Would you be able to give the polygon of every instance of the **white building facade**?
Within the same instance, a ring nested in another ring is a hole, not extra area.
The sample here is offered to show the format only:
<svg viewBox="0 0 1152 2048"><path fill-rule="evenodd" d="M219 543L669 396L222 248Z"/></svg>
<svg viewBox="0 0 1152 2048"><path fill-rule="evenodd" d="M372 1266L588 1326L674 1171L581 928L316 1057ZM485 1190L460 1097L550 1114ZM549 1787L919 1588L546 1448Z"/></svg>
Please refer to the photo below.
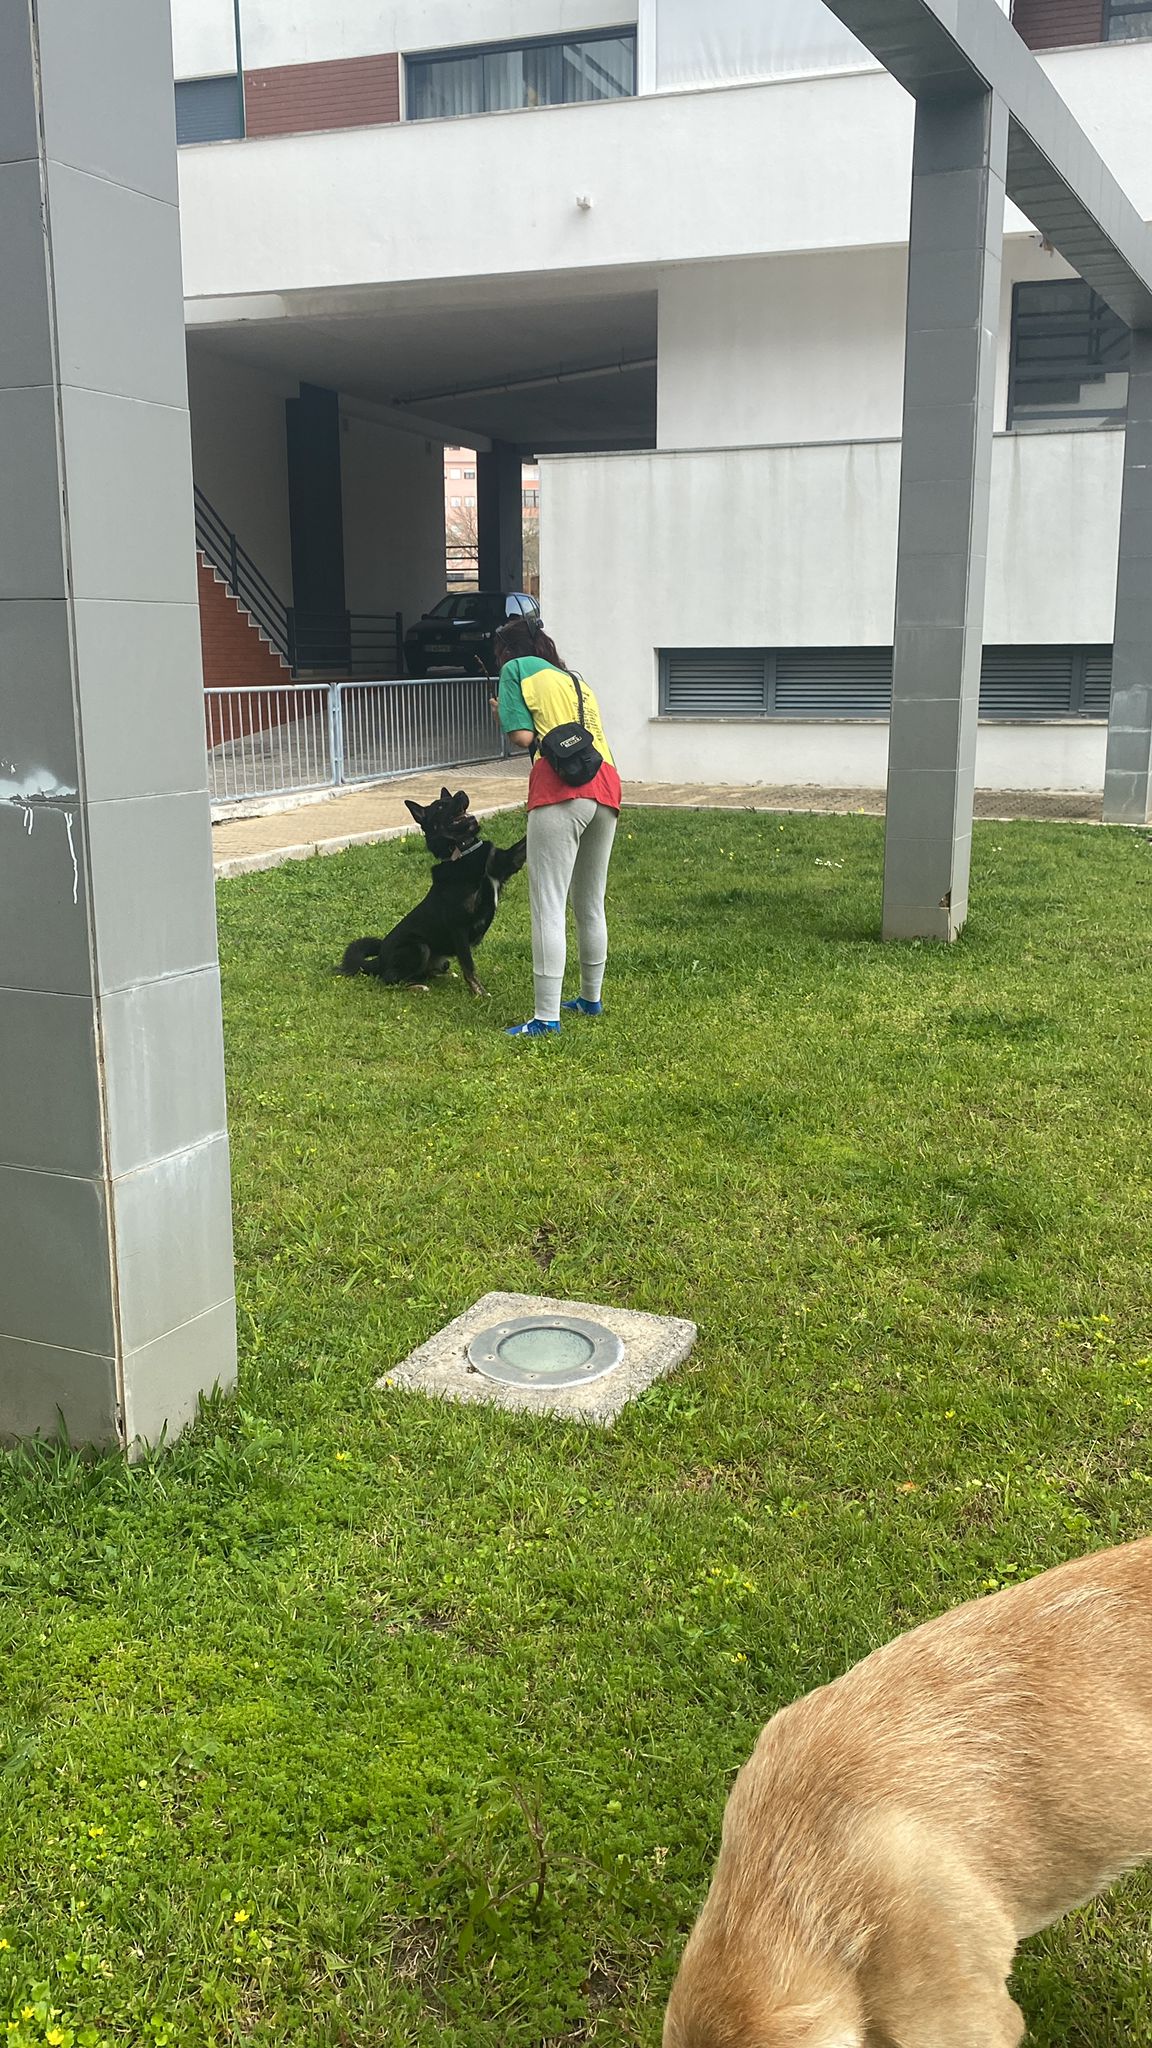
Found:
<svg viewBox="0 0 1152 2048"><path fill-rule="evenodd" d="M498 525L500 466L541 459L541 603L561 649L597 683L626 774L648 780L881 786L885 778L899 476L912 103L817 0L635 0L617 10L591 0L291 0L174 0L194 463L200 491L290 607L378 615L421 611L443 592L444 444L476 446ZM1103 778L1123 446L1127 334L1011 205L1007 210L978 781L983 787L1097 789ZM1152 0L1016 0L1017 26L1144 219L1152 218Z"/></svg>

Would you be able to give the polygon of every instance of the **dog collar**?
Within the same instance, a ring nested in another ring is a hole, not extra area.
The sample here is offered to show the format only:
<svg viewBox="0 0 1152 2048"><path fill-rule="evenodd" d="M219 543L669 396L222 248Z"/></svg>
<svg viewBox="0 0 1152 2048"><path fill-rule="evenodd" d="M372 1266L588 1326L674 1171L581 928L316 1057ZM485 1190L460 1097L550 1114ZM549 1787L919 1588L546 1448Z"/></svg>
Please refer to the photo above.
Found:
<svg viewBox="0 0 1152 2048"><path fill-rule="evenodd" d="M483 844L482 836L478 836L468 847L455 849L449 857L450 861L454 862L467 857L471 854L480 849Z"/></svg>

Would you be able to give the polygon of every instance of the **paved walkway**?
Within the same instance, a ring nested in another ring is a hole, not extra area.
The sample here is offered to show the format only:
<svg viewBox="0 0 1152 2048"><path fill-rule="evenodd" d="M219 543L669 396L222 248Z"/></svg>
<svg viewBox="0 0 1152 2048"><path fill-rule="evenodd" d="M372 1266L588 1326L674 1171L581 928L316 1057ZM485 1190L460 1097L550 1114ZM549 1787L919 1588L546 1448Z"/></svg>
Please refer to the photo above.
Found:
<svg viewBox="0 0 1152 2048"><path fill-rule="evenodd" d="M348 846L391 838L415 829L404 805L407 796L426 801L445 781L468 790L473 811L482 817L523 803L529 769L526 758L439 773L432 771L345 791L257 816L233 817L213 825L213 856L218 877L270 868L286 860L342 851ZM637 806L884 814L883 791L792 786L624 783L625 804ZM982 792L975 796L976 815L983 818L1099 822L1101 806L1099 795L1050 792Z"/></svg>

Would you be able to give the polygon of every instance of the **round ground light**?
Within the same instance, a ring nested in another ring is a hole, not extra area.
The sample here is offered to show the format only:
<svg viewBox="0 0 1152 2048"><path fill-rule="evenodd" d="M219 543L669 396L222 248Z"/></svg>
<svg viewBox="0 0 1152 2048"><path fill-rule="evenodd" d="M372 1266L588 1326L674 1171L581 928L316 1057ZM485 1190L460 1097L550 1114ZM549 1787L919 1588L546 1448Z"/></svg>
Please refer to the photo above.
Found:
<svg viewBox="0 0 1152 2048"><path fill-rule="evenodd" d="M581 1386L606 1376L618 1366L624 1355L624 1342L600 1323L575 1317L538 1315L511 1319L477 1333L466 1347L471 1366L487 1378L506 1384L543 1390Z"/></svg>

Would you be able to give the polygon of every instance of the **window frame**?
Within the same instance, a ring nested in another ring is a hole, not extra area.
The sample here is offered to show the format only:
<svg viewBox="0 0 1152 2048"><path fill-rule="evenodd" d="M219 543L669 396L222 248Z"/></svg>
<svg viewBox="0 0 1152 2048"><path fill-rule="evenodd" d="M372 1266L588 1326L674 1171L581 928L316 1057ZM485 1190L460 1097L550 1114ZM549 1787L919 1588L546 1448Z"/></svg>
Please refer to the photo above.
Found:
<svg viewBox="0 0 1152 2048"><path fill-rule="evenodd" d="M1020 312L1020 294L1037 286L1083 284L1090 294L1090 299L1109 312L1106 303L1084 280L1076 278L1055 279L1021 279L1013 283L1009 338L1009 363L1006 420L1006 431L1018 432L1032 425L1046 426L1056 424L1075 430L1105 429L1124 425L1127 414L1127 399L1123 407L1076 410L1068 408L1030 408L1017 419L1017 407L1021 385L1018 356L1019 320L1037 315ZM1091 303L1088 310L1090 318L1093 310ZM1152 0L1148 11L1152 14Z"/></svg>
<svg viewBox="0 0 1152 2048"><path fill-rule="evenodd" d="M519 54L526 51L625 40L630 41L632 49L632 90L611 99L584 101L548 101L535 108L482 108L481 114L538 111L545 107L611 103L637 97L638 63L638 24L634 21L618 26L459 46L442 47L405 52L403 56L404 90L403 118L406 123L424 120L474 118L479 116L447 114L419 115L412 111L413 93L410 73L412 65L459 62L466 59L496 57Z"/></svg>
<svg viewBox="0 0 1152 2048"><path fill-rule="evenodd" d="M1112 36L1110 32L1113 19L1122 14L1139 14L1152 16L1152 0L1103 0L1101 29L1104 42L1141 41L1152 39L1127 36Z"/></svg>

